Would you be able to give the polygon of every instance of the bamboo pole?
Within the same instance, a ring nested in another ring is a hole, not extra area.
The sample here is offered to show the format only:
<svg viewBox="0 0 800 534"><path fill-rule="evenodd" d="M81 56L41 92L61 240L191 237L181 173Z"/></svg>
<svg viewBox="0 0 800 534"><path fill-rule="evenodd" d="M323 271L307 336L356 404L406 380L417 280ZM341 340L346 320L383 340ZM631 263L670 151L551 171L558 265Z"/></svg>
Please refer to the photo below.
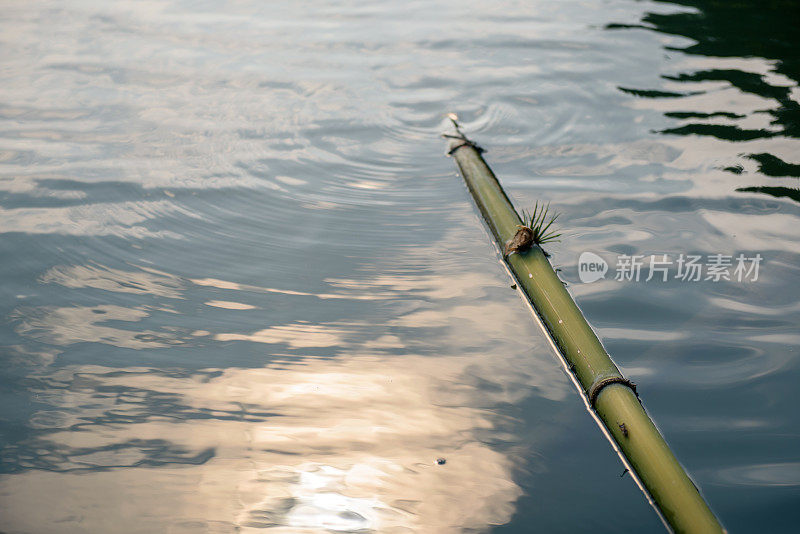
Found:
<svg viewBox="0 0 800 534"><path fill-rule="evenodd" d="M617 444L623 460L632 471L668 526L677 533L719 533L725 531L671 451L640 402L633 383L623 377L550 264L541 247L534 245L527 252L510 254L506 259L508 266L531 303L584 393L587 403L607 429L607 433ZM450 140L449 153L453 156L470 191L500 247L515 235L521 220L499 182L480 154L481 150L460 133L456 124L456 135L446 135Z"/></svg>

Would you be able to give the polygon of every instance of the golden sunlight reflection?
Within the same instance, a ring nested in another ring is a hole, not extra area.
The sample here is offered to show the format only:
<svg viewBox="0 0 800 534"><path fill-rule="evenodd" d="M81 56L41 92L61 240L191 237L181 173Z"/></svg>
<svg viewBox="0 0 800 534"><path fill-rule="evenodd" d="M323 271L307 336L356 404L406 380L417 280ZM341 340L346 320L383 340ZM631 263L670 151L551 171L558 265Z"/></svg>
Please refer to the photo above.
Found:
<svg viewBox="0 0 800 534"><path fill-rule="evenodd" d="M329 347L340 345L342 340L338 330L327 326L304 323L296 323L288 325L272 327L261 330L251 334L217 334L214 338L220 341L248 341L260 343L285 343L294 348Z"/></svg>
<svg viewBox="0 0 800 534"><path fill-rule="evenodd" d="M229 369L216 377L174 377L139 368L120 373L97 365L61 370L55 379L71 383L80 376L82 386L62 389L51 403L81 410L81 420L90 421L112 412L121 419L96 429L87 424L82 432L56 430L47 437L68 452L56 471L31 470L0 482L0 490L11 513L7 526L30 525L36 516L45 524L63 520L65 533L79 517L81 532L103 531L112 515L123 519L134 510L149 510L147 515L137 518L144 530L177 532L189 525L215 532L252 531L268 528L276 532L318 532L366 530L380 532L459 532L508 521L521 491L512 478L515 458L492 449L476 437L476 432L494 428L493 414L474 399L469 388L459 387L465 367L481 365L479 357L379 357L366 354L347 359L311 359L259 369ZM168 436L173 457L158 468L146 467L155 461L147 447L131 447L130 443L148 443ZM146 398L174 399L173 409L192 419L190 424L165 414L148 413ZM196 458L205 450L215 451L206 461L179 461L181 457ZM108 495L102 514L97 513L97 495ZM65 425L63 412L58 418L39 417ZM98 391L119 391L123 394L98 395Z"/></svg>
<svg viewBox="0 0 800 534"><path fill-rule="evenodd" d="M205 305L219 308L235 310L249 310L256 309L256 306L246 304L232 301L226 301L214 300L205 302Z"/></svg>

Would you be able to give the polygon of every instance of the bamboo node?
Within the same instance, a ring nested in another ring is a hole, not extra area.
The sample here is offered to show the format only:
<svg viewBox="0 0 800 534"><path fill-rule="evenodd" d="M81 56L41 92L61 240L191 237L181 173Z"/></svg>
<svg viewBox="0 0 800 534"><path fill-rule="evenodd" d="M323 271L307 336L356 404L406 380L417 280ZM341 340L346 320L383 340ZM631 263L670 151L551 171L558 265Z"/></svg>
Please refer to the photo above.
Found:
<svg viewBox="0 0 800 534"><path fill-rule="evenodd" d="M445 134L444 133L443 137L461 140L461 143L455 145L448 150L448 155L452 155L460 148L467 146L471 147L479 153L484 153L486 150L474 142L462 136L457 136Z"/></svg>
<svg viewBox="0 0 800 534"><path fill-rule="evenodd" d="M594 409L596 400L603 388L614 383L625 385L631 389L638 399L639 396L636 390L636 384L624 377L620 376L608 376L595 381L588 390L589 403Z"/></svg>
<svg viewBox="0 0 800 534"><path fill-rule="evenodd" d="M474 142L467 138L461 130L461 128L458 122L458 116L454 113L449 113L448 117L452 123L455 129L456 135L450 134L442 134L442 137L461 141L461 143L451 147L447 155L453 155L456 150L465 146L469 146L475 149L480 154L485 152L485 150Z"/></svg>

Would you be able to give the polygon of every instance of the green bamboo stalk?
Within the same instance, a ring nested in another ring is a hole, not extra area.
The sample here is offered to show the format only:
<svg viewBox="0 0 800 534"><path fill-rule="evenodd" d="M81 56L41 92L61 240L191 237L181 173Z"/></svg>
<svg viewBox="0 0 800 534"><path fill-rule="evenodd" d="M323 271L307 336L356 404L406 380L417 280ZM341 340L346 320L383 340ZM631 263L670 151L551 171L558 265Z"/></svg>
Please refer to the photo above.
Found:
<svg viewBox="0 0 800 534"><path fill-rule="evenodd" d="M632 383L623 377L555 272L540 246L534 245L527 252L510 254L506 259L508 266L531 303L584 393L587 402L605 426L608 434L617 444L623 460L632 471L667 525L679 533L720 533L725 531L669 448L643 407ZM499 182L480 154L481 150L456 129L456 135L446 135L450 140L449 153L453 156L470 191L500 247L515 235L521 220Z"/></svg>

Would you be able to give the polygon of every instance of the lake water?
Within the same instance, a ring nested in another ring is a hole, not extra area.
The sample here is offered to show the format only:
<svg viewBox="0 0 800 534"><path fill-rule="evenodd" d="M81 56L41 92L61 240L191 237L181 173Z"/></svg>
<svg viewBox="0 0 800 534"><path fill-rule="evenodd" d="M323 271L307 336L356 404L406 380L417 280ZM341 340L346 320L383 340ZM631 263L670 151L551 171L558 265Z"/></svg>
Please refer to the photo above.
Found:
<svg viewBox="0 0 800 534"><path fill-rule="evenodd" d="M800 517L800 416L794 404L798 389L800 170L800 44L796 2L599 2L75 2L5 2L0 20L0 293L0 530L7 533L300 532L660 532L663 527L603 436L510 280L442 141L447 112L457 112L465 131L488 149L486 157L519 209L546 200L560 214L561 241L547 248L570 290L623 372L638 384L643 402L714 510L731 532L794 532ZM681 254L733 261L728 279L681 280L676 269ZM610 264L605 280L580 282L578 256L590 250ZM615 280L621 257L643 257L642 278ZM757 279L736 280L737 255L762 258ZM664 278L647 263L665 255L672 263Z"/></svg>

